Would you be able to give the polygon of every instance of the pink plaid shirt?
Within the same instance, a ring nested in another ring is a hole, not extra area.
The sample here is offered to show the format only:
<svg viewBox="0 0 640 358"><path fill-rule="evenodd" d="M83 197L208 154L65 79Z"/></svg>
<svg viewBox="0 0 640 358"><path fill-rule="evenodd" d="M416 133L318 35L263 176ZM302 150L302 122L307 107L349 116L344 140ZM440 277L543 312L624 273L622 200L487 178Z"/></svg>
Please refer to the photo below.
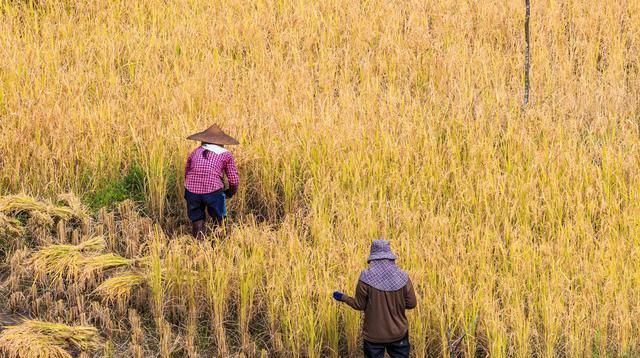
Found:
<svg viewBox="0 0 640 358"><path fill-rule="evenodd" d="M228 152L217 154L208 150L207 158L203 158L203 152L207 150L202 147L199 147L192 151L187 160L185 171L185 188L192 193L201 194L210 193L224 188L223 177L223 172L227 176L230 188L237 188L239 183L239 177L232 154Z"/></svg>

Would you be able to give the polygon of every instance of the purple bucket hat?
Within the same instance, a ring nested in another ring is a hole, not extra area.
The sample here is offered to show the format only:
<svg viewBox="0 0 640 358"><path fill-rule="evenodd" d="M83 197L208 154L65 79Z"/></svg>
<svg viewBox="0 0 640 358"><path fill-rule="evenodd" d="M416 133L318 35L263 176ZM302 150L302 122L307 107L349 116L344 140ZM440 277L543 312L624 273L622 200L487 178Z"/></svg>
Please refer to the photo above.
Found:
<svg viewBox="0 0 640 358"><path fill-rule="evenodd" d="M367 260L369 262L376 260L384 260L382 259L395 260L396 257L391 250L389 241L381 239L382 240L374 240L371 245L370 254Z"/></svg>

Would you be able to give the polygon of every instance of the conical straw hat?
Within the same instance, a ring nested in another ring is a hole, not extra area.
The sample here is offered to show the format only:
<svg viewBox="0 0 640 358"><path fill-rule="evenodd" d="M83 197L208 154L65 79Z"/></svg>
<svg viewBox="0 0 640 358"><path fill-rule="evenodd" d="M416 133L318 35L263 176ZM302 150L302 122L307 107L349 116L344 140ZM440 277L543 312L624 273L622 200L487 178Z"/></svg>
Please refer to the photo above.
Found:
<svg viewBox="0 0 640 358"><path fill-rule="evenodd" d="M191 135L187 137L187 139L220 145L236 145L240 143L237 140L223 132L218 126L215 124L203 131Z"/></svg>

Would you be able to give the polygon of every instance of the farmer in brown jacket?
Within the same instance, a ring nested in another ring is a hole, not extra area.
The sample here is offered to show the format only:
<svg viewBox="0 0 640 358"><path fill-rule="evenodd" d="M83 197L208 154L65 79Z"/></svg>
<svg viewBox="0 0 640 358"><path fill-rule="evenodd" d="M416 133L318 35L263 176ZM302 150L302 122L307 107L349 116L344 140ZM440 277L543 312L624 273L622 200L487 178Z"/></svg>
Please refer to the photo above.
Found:
<svg viewBox="0 0 640 358"><path fill-rule="evenodd" d="M363 336L364 340L363 349L365 357L384 357L385 350L392 358L409 357L410 347L408 332L408 321L404 310L415 308L417 303L416 296L411 282L407 274L398 268L395 263L396 256L392 253L388 240L375 240L371 246L371 251L368 259L369 267L361 273L356 289L355 298L337 291L333 293L334 299L347 304L354 309L364 311Z"/></svg>

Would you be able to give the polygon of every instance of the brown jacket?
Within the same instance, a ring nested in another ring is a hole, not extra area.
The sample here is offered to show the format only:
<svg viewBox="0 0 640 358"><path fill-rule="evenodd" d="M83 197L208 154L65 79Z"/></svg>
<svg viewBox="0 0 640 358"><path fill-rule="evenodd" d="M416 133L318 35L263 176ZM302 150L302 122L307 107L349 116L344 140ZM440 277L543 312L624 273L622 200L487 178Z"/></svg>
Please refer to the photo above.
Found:
<svg viewBox="0 0 640 358"><path fill-rule="evenodd" d="M354 309L364 311L363 336L365 340L374 343L388 343L397 341L405 337L408 332L408 321L405 314L405 309L412 309L416 307L417 301L413 286L410 279L404 287L396 291L381 291L361 281L357 283L355 298L344 295L343 301Z"/></svg>

